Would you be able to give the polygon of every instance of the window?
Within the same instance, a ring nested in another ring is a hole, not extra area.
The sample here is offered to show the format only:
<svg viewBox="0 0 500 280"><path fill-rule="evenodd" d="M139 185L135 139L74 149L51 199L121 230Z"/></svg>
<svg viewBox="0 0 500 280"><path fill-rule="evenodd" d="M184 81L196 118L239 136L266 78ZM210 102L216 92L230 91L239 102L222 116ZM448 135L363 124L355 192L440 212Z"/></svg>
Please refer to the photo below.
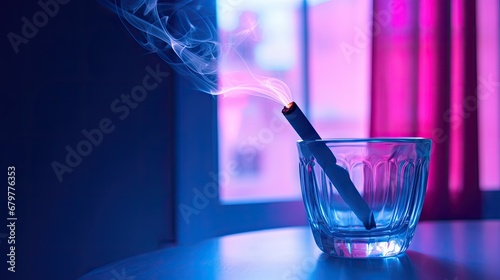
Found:
<svg viewBox="0 0 500 280"><path fill-rule="evenodd" d="M287 200L300 198L300 188L297 184L298 180L298 172L289 172L296 169L295 132L287 127L281 114L282 105L264 98L236 93L226 98L218 98L219 127L219 171L231 175L220 187L220 198L223 203L258 201ZM221 44L231 44L235 37L242 34L248 35L234 48L239 55L229 56L220 62L219 79L223 84L227 79L246 80L250 74L246 67L254 74L281 79L289 86L295 99L300 102L303 95L303 76L301 56L302 45L301 24L302 15L300 1L243 1L229 9L220 10L226 5L223 0L219 6L218 26Z"/></svg>
<svg viewBox="0 0 500 280"><path fill-rule="evenodd" d="M365 46L354 56L346 56L340 46L342 42L353 44L355 28L369 28L370 16L368 2L363 0L351 1L308 1L308 29L304 22L303 0L272 0L241 1L218 0L218 24L221 44L231 44L239 34L247 34L246 38L234 48L240 56L229 56L220 63L219 80L234 79L245 80L247 66L253 73L281 79L290 87L295 101L309 116L322 138L347 137L367 137L369 133L369 89L370 43L368 38ZM219 142L219 169L224 178L220 185L220 199L222 203L231 203L299 200L301 196L298 172L298 159L295 143L299 138L281 115L282 105L263 98L243 94L218 99ZM306 34L309 40L304 42Z"/></svg>

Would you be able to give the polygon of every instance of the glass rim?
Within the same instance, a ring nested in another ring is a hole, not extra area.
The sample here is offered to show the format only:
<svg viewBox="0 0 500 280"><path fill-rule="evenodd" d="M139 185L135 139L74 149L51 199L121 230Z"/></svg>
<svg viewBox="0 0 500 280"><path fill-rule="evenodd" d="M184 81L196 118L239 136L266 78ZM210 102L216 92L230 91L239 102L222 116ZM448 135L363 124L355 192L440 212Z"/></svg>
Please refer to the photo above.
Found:
<svg viewBox="0 0 500 280"><path fill-rule="evenodd" d="M419 143L432 143L432 140L430 138L416 137L375 137L371 138L328 138L312 140L298 140L296 144L305 144L317 142L326 143L340 143L344 144L351 143L414 143L412 144Z"/></svg>

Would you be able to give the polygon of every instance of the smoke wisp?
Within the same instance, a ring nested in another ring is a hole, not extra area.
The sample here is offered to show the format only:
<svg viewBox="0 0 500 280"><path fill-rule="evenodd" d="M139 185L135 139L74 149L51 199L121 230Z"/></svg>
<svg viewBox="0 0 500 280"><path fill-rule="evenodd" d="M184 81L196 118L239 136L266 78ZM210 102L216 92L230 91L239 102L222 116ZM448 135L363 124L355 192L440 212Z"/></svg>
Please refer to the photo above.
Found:
<svg viewBox="0 0 500 280"><path fill-rule="evenodd" d="M286 105L292 101L290 89L284 82L278 79L264 76L253 73L235 48L243 42L248 39L251 29L241 31L233 35L230 43L221 45L218 41L218 33L215 24L215 15L211 15L203 5L195 5L194 0L187 0L175 3L164 2L160 3L156 0L99 0L103 5L117 14L129 32L137 42L147 50L158 55L179 73L189 79L198 90L214 95L248 94L267 98ZM223 84L219 84L217 78L219 67L219 60L229 57L244 66L244 70L239 69L240 74L244 74L245 79L225 79Z"/></svg>

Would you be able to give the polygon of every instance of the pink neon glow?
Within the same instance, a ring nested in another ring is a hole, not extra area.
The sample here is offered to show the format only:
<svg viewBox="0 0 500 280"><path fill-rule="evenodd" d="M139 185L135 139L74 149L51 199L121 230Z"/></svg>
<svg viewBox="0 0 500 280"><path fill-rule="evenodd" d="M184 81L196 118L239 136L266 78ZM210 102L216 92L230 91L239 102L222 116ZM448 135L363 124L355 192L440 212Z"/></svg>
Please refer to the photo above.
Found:
<svg viewBox="0 0 500 280"><path fill-rule="evenodd" d="M464 33L464 24L463 5L462 1L453 0L451 3L451 92L450 111L452 116L460 115L463 107L463 101L465 95L463 81L464 83L464 51L463 47ZM452 194L460 191L463 187L464 170L463 165L464 156L463 155L464 144L461 138L464 132L462 119L458 118L450 121L450 135L449 176L449 188Z"/></svg>
<svg viewBox="0 0 500 280"><path fill-rule="evenodd" d="M438 16L438 10L435 1L424 0L419 2L419 17L417 22L419 23L418 51L418 72L417 113L418 119L415 120L418 127L418 135L424 137L433 138L433 130L446 128L441 120L442 116L438 116L437 110L439 103L437 97L447 93L440 92L440 85L438 69L440 62L440 57L438 57L437 48L439 40L439 34L437 31L439 27ZM439 174L442 169L437 169L438 165L442 165L443 156L447 156L441 151L436 150L445 146L443 144L437 145L433 143L430 166L435 168L430 168L427 194L437 194L438 184L447 184L447 179L441 179L443 174ZM446 201L448 197L441 197L439 200Z"/></svg>
<svg viewBox="0 0 500 280"><path fill-rule="evenodd" d="M499 54L500 47L499 28L500 24L499 1L495 0L481 0L476 2L477 7L478 33L478 96L479 132L480 144L479 148L480 156L480 185L483 190L500 190L500 146L499 142L500 136L500 97L499 82L500 78L499 63L500 59Z"/></svg>
<svg viewBox="0 0 500 280"><path fill-rule="evenodd" d="M436 82L431 79L436 76L436 67L433 62L437 60L433 44L434 44L437 35L434 33L436 22L436 13L432 3L432 1L420 1L419 9L421 10L419 20L419 43L418 64L419 64L418 71L418 104L425 104L417 107L419 120L418 125L418 130L421 137L432 137L431 130L430 128L434 125L433 121L434 117L432 108L435 108L434 97L437 93L432 91L433 85ZM431 171L429 177L434 176ZM433 150L436 149L434 145Z"/></svg>

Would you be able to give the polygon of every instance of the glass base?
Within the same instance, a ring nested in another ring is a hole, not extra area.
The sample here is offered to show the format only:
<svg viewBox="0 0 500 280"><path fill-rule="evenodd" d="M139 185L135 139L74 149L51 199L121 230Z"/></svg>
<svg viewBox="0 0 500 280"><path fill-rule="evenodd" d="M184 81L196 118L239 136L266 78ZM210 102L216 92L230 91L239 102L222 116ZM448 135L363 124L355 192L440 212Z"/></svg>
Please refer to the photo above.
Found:
<svg viewBox="0 0 500 280"><path fill-rule="evenodd" d="M319 248L328 255L337 257L354 258L369 258L392 257L397 256L404 253L408 247L411 239L406 233L397 235L393 235L362 237L353 237L335 236L329 235L313 230L315 240Z"/></svg>

